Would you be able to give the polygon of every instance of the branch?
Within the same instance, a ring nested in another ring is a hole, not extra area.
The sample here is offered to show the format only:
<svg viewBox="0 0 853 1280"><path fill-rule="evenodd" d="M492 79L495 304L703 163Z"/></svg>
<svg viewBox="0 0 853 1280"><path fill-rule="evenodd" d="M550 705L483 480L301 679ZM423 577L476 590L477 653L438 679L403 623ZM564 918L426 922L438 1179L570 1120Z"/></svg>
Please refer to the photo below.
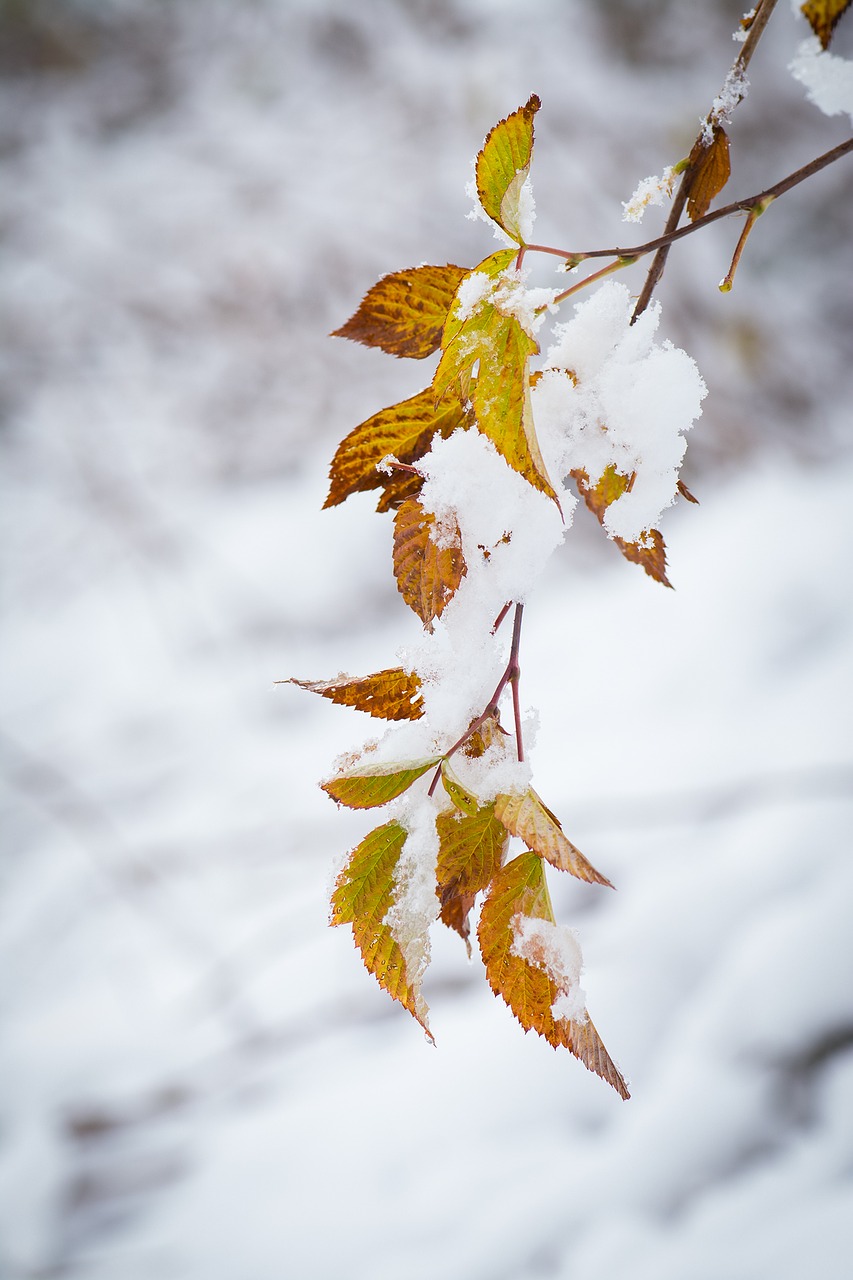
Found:
<svg viewBox="0 0 853 1280"><path fill-rule="evenodd" d="M656 250L667 248L675 242L719 220L739 212L755 215L771 202L853 150L853 137L818 157L770 187L758 193L731 203L707 214L693 222L671 230L641 245L584 251L569 251L546 246L532 245L526 246L528 252L540 252L559 257L575 266L587 260L603 257L634 260Z"/></svg>

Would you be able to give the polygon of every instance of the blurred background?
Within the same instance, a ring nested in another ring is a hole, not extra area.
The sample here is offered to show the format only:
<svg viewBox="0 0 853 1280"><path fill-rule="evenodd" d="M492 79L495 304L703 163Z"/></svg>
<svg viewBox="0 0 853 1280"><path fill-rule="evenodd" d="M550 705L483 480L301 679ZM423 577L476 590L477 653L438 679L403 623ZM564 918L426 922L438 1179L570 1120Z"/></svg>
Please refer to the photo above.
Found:
<svg viewBox="0 0 853 1280"><path fill-rule="evenodd" d="M471 162L491 125L539 92L534 172L538 240L580 250L656 235L662 210L627 228L620 210L641 179L684 156L735 55L740 4L681 5L672 0L365 0L0 0L0 509L3 569L0 910L0 1277L4 1280L282 1280L529 1280L597 1273L611 1280L751 1280L846 1276L853 1242L853 1125L851 601L851 162L844 160L780 200L752 235L731 296L718 294L740 226L723 222L676 247L659 291L662 335L694 356L710 390L683 472L701 506L673 508L664 519L673 593L622 560L581 511L525 620L522 701L541 710L534 783L573 839L619 888L616 894L551 879L558 918L581 931L591 1012L635 1094L626 1105L569 1057L523 1035L454 936L437 932L427 992L437 1050L364 972L347 930L327 929L327 896L335 869L371 823L335 808L317 788L336 755L377 732L365 718L273 681L380 670L415 633L391 577L390 526L366 497L321 514L330 455L354 424L428 384L429 369L328 338L380 274L424 262L474 264L496 247L486 226L466 220ZM846 120L821 116L785 70L807 28L781 3L750 69L751 93L733 117L731 199L758 191L849 136ZM839 26L836 51L853 53L851 18Z"/></svg>

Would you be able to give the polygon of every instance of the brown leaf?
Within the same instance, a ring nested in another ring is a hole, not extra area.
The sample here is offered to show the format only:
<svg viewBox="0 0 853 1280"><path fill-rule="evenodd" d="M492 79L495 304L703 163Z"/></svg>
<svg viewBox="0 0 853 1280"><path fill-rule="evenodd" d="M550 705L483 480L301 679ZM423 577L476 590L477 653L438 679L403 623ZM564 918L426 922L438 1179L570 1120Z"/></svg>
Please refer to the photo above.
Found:
<svg viewBox="0 0 853 1280"><path fill-rule="evenodd" d="M682 480L679 480L677 484L678 492L689 502L693 504L699 505L699 500L695 497Z"/></svg>
<svg viewBox="0 0 853 1280"><path fill-rule="evenodd" d="M619 473L613 465L607 467L595 485L590 487L588 474L582 470L573 470L571 474L585 503L603 526L606 509L624 493L630 490L632 478ZM666 572L666 550L663 538L658 530L648 530L637 543L630 543L618 537L611 538L626 559L641 566L648 575L665 586L671 588Z"/></svg>
<svg viewBox="0 0 853 1280"><path fill-rule="evenodd" d="M331 901L331 924L336 925L347 923L352 925L354 941L368 970L391 996L402 1004L422 1026L432 1041L427 1022L427 1007L420 993L419 983L413 982L407 972L405 956L385 920L394 902L394 874L407 837L405 829L396 821L392 821L370 833L350 855L347 864L337 878Z"/></svg>
<svg viewBox="0 0 853 1280"><path fill-rule="evenodd" d="M850 7L853 0L807 0L801 7L801 11L811 26L814 33L819 39L824 50L828 49L835 28L843 15Z"/></svg>
<svg viewBox="0 0 853 1280"><path fill-rule="evenodd" d="M722 126L714 126L711 144L706 145L700 136L690 154L688 162L690 167L690 187L687 202L687 212L691 221L695 221L706 214L712 201L726 185L731 172L728 137Z"/></svg>
<svg viewBox="0 0 853 1280"><path fill-rule="evenodd" d="M453 811L439 814L436 825L439 838L439 851L436 869L437 891L441 906L441 919L449 927L458 932L468 945L469 927L468 918L478 892L486 888L501 865L509 842L508 832L495 817L494 805L481 807L468 815Z"/></svg>
<svg viewBox="0 0 853 1280"><path fill-rule="evenodd" d="M359 679L341 675L335 680L323 682L292 679L281 683L293 683L299 687L319 694L336 704L350 706L378 718L395 721L419 719L423 713L423 703L420 692L420 681L416 675L401 668L392 668Z"/></svg>
<svg viewBox="0 0 853 1280"><path fill-rule="evenodd" d="M509 833L522 839L529 849L559 869L587 882L613 887L610 881L595 869L578 849L567 839L557 818L543 803L535 791L531 788L527 792L497 796L494 808L495 815Z"/></svg>
<svg viewBox="0 0 853 1280"><path fill-rule="evenodd" d="M405 500L395 515L393 557L394 571L399 590L407 604L418 614L427 629L431 631L433 620L441 614L467 572L457 527L454 539L449 546L438 546L433 537L435 517L424 509L416 498Z"/></svg>
<svg viewBox="0 0 853 1280"><path fill-rule="evenodd" d="M383 277L368 291L354 315L332 335L348 338L371 347L377 347L398 357L425 358L438 348L445 319L459 285L467 273L466 269L449 264L445 266L422 266L390 274Z"/></svg>
<svg viewBox="0 0 853 1280"><path fill-rule="evenodd" d="M481 912L478 936L488 981L493 991L505 1001L526 1032L533 1029L555 1047L565 1047L589 1069L607 1082L625 1099L630 1096L624 1079L607 1052L591 1020L555 1018L551 1008L563 992L560 985L546 969L514 953L515 932L514 923L519 916L554 922L541 858L526 851L496 872Z"/></svg>
<svg viewBox="0 0 853 1280"><path fill-rule="evenodd" d="M449 396L436 408L433 388L428 388L411 398L382 410L352 430L339 445L330 468L330 490L323 509L338 505L354 492L382 488L390 495L384 507L385 493L380 501L380 509L386 509L404 489L417 491L422 482L420 477L394 470L388 475L376 469L385 457L392 455L401 463L412 465L427 452L436 436L446 438L465 421L466 413L457 397Z"/></svg>

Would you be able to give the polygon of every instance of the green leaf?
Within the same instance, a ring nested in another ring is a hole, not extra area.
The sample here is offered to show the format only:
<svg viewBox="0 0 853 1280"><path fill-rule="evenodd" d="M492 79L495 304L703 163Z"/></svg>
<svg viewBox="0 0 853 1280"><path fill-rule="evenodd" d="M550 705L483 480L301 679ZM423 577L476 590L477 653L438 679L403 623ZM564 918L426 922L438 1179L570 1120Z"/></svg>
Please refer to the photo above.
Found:
<svg viewBox="0 0 853 1280"><path fill-rule="evenodd" d="M533 119L541 104L538 96L532 95L527 104L499 122L489 133L476 162L476 182L479 199L486 214L520 245L524 242L520 224L519 197L521 189L528 175L532 156L534 133Z"/></svg>
<svg viewBox="0 0 853 1280"><path fill-rule="evenodd" d="M394 903L394 876L408 834L400 823L392 821L371 832L350 855L347 865L337 878L331 901L331 924L336 925L347 923L352 924L354 941L368 970L391 996L402 1004L422 1026L432 1041L427 1022L427 1008L418 988L408 977L404 953L384 920Z"/></svg>
<svg viewBox="0 0 853 1280"><path fill-rule="evenodd" d="M378 347L390 354L419 359L427 357L437 349L447 313L459 284L466 274L467 269L449 264L445 266L422 266L390 274L383 277L368 291L354 315L332 335L348 338L370 347Z"/></svg>
<svg viewBox="0 0 853 1280"><path fill-rule="evenodd" d="M422 775L437 764L440 756L422 761L414 762L405 766L387 766L339 775L322 784L322 789L335 801L348 807L357 809L378 807L387 803L404 792Z"/></svg>
<svg viewBox="0 0 853 1280"><path fill-rule="evenodd" d="M479 808L478 800L471 792L467 791L452 772L447 760L443 760L441 766L442 783L446 792L458 809L469 816L477 813Z"/></svg>

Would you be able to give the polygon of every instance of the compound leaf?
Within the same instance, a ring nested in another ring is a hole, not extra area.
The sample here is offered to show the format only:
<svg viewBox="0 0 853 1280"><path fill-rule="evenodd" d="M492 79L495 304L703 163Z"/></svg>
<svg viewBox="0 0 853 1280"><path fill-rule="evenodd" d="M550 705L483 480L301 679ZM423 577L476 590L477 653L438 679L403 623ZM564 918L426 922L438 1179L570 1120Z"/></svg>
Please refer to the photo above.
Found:
<svg viewBox="0 0 853 1280"><path fill-rule="evenodd" d="M528 848L557 868L587 882L612 887L611 882L594 868L579 850L567 839L557 818L543 803L535 791L531 788L523 793L499 795L495 802L495 815L511 834L521 838Z"/></svg>
<svg viewBox="0 0 853 1280"><path fill-rule="evenodd" d="M520 191L528 175L532 156L534 133L533 119L541 104L538 96L532 95L525 105L501 121L490 131L476 160L476 186L481 205L488 216L519 244L524 243L519 206Z"/></svg>
<svg viewBox="0 0 853 1280"><path fill-rule="evenodd" d="M331 901L331 924L336 925L347 923L352 925L354 941L368 970L391 996L402 1004L422 1026L431 1040L427 1019L427 1008L417 985L409 980L404 952L394 938L391 928L384 922L394 902L394 874L407 837L406 830L395 820L371 832L350 855L346 865L337 878Z"/></svg>
<svg viewBox="0 0 853 1280"><path fill-rule="evenodd" d="M587 473L583 470L573 470L571 474L586 505L603 526L605 513L610 504L630 489L632 478L617 471L614 465L609 465L595 485L590 485ZM619 537L611 538L626 559L641 566L648 575L665 586L672 588L666 573L666 549L662 535L657 529L647 530L639 542L631 543ZM697 501L689 494L689 501Z"/></svg>
<svg viewBox="0 0 853 1280"><path fill-rule="evenodd" d="M438 348L445 319L457 289L467 272L465 268L449 264L445 266L422 266L389 274L383 277L368 291L353 316L331 336L346 337L367 346L379 348L398 357L425 358Z"/></svg>
<svg viewBox="0 0 853 1280"><path fill-rule="evenodd" d="M351 706L374 717L393 721L419 719L423 713L423 703L420 691L420 681L415 674L398 667L385 670L359 679L341 675L337 679L323 682L292 679L286 682L316 693L339 705Z"/></svg>
<svg viewBox="0 0 853 1280"><path fill-rule="evenodd" d="M533 963L518 953L516 924L523 918L553 923L554 919L541 860L535 853L525 852L496 872L481 912L478 936L488 982L495 993L505 1001L525 1031L534 1030L555 1047L565 1047L589 1069L607 1082L625 1099L630 1096L625 1081L610 1057L589 1017L579 1018L555 1017L552 1006L568 993L560 978L544 964Z"/></svg>
<svg viewBox="0 0 853 1280"><path fill-rule="evenodd" d="M338 446L330 468L330 489L323 509L338 505L354 492L383 488L389 493L401 479L405 487L417 491L421 483L421 477L399 471L386 474L378 470L379 465L389 454L403 464L412 465L428 451L436 435L445 438L465 421L465 412L458 398L449 397L436 407L433 389L428 388L413 397L382 410L353 429Z"/></svg>
<svg viewBox="0 0 853 1280"><path fill-rule="evenodd" d="M413 762L404 766L387 766L361 770L339 775L322 784L322 789L338 803L356 809L380 807L404 792L429 769L437 764L439 756L425 760Z"/></svg>
<svg viewBox="0 0 853 1280"><path fill-rule="evenodd" d="M687 203L687 212L691 221L695 221L707 212L712 201L728 182L731 170L728 135L722 127L714 126L711 143L706 145L700 136L690 153L689 162L692 168L690 188Z"/></svg>
<svg viewBox="0 0 853 1280"><path fill-rule="evenodd" d="M455 593L467 570L461 547L461 540L457 526L446 545L440 545L434 538L435 516L425 510L416 498L409 498L398 508L394 523L393 565L399 591L408 605L418 614L427 629L431 631L433 620L441 615L446 605Z"/></svg>
<svg viewBox="0 0 853 1280"><path fill-rule="evenodd" d="M828 49L835 27L843 15L850 7L853 0L807 0L801 7L801 11L811 26L814 33L819 39L824 50Z"/></svg>

